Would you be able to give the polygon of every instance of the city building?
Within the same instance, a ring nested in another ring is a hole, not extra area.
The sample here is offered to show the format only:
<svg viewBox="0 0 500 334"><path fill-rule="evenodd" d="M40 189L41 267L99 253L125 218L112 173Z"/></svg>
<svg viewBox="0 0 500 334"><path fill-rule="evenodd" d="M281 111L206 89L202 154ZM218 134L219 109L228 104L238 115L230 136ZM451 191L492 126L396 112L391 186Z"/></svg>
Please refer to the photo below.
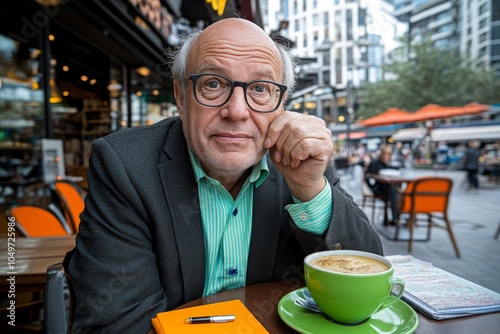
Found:
<svg viewBox="0 0 500 334"><path fill-rule="evenodd" d="M460 10L462 14L460 34L460 49L462 53L467 59L478 60L480 65L486 68L490 67L494 68L496 77L500 78L500 1L496 0L471 0L467 1L461 1L461 8Z"/></svg>
<svg viewBox="0 0 500 334"><path fill-rule="evenodd" d="M458 0L431 0L421 1L406 1L397 3L395 11L395 16L408 24L408 33L410 43L418 43L429 37L435 47L448 48L458 48L459 44L459 31L460 13Z"/></svg>
<svg viewBox="0 0 500 334"><path fill-rule="evenodd" d="M500 2L495 0L395 0L394 15L400 20L408 25L409 38L411 42L418 42L425 38L430 38L434 46L445 48L457 48L466 59L471 60L471 65L479 65L485 68L495 68L496 76L500 78Z"/></svg>
<svg viewBox="0 0 500 334"><path fill-rule="evenodd" d="M292 109L316 115L325 119L330 126L349 123L354 121L357 100L364 84L381 80L384 75L382 68L383 64L388 61L390 51L397 45L397 37L403 34L405 27L392 15L393 7L391 1L339 0L334 1L320 0L311 1L303 0L283 0L278 2L267 2L267 24L271 30L275 30L284 21L288 22L287 29L277 29L294 43L293 52L299 59L299 83L295 92L289 101Z"/></svg>

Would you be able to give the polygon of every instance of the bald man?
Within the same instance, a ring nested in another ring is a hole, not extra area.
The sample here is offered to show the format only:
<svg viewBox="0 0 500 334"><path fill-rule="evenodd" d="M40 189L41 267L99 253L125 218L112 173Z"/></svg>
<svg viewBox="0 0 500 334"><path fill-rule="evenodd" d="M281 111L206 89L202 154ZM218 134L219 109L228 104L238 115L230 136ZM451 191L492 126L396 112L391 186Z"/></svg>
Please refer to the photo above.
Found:
<svg viewBox="0 0 500 334"><path fill-rule="evenodd" d="M244 19L232 18L218 21L199 33L192 34L178 51L172 54L172 70L175 96L180 116L164 120L154 125L123 130L98 140L93 145L88 175L89 187L75 250L68 254L65 262L74 288L75 298L73 331L99 333L147 333L156 314L204 296L254 283L287 279L301 275L304 257L311 252L341 247L382 254L381 243L364 213L341 187L329 163L333 148L331 134L322 119L284 110L284 102L294 85L294 60L286 48L276 43L258 26Z"/></svg>

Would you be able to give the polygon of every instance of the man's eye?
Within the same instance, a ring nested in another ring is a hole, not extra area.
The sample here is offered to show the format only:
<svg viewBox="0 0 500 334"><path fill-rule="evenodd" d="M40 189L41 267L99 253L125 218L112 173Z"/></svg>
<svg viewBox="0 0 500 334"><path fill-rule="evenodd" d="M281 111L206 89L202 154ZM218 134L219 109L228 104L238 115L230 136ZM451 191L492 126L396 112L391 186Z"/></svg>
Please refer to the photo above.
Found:
<svg viewBox="0 0 500 334"><path fill-rule="evenodd" d="M255 91L261 93L266 91L266 87L262 85L256 85L254 88Z"/></svg>
<svg viewBox="0 0 500 334"><path fill-rule="evenodd" d="M218 88L221 85L216 81L211 81L207 82L206 86L209 88L214 89Z"/></svg>

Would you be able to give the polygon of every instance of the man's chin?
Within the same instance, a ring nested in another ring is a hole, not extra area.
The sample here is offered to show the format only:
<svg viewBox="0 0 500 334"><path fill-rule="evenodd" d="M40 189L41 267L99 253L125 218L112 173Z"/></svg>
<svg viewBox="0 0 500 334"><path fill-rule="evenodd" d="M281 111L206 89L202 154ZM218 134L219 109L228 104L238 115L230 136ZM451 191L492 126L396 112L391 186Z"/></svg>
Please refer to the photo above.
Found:
<svg viewBox="0 0 500 334"><path fill-rule="evenodd" d="M237 155L224 155L219 158L218 161L219 166L224 170L228 172L231 171L244 171L256 164L258 161L257 157L251 159L248 155L241 154Z"/></svg>
<svg viewBox="0 0 500 334"><path fill-rule="evenodd" d="M255 154L250 154L242 152L227 152L222 154L218 154L215 159L210 159L212 166L219 170L223 171L229 174L236 174L244 172L260 161L262 157Z"/></svg>

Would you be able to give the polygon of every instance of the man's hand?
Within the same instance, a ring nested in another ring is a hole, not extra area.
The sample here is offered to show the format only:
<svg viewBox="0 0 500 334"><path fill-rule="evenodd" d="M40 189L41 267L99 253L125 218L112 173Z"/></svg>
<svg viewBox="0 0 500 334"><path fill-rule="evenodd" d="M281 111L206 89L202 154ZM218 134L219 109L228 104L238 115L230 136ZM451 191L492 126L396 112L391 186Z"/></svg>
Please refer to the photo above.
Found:
<svg viewBox="0 0 500 334"><path fill-rule="evenodd" d="M304 202L311 200L322 191L325 185L323 174L330 160L333 150L332 136L331 131L326 128L325 122L321 119L314 116L309 116L294 112L285 111L272 122L268 130L264 146L270 150L271 159L285 178L294 196Z"/></svg>

